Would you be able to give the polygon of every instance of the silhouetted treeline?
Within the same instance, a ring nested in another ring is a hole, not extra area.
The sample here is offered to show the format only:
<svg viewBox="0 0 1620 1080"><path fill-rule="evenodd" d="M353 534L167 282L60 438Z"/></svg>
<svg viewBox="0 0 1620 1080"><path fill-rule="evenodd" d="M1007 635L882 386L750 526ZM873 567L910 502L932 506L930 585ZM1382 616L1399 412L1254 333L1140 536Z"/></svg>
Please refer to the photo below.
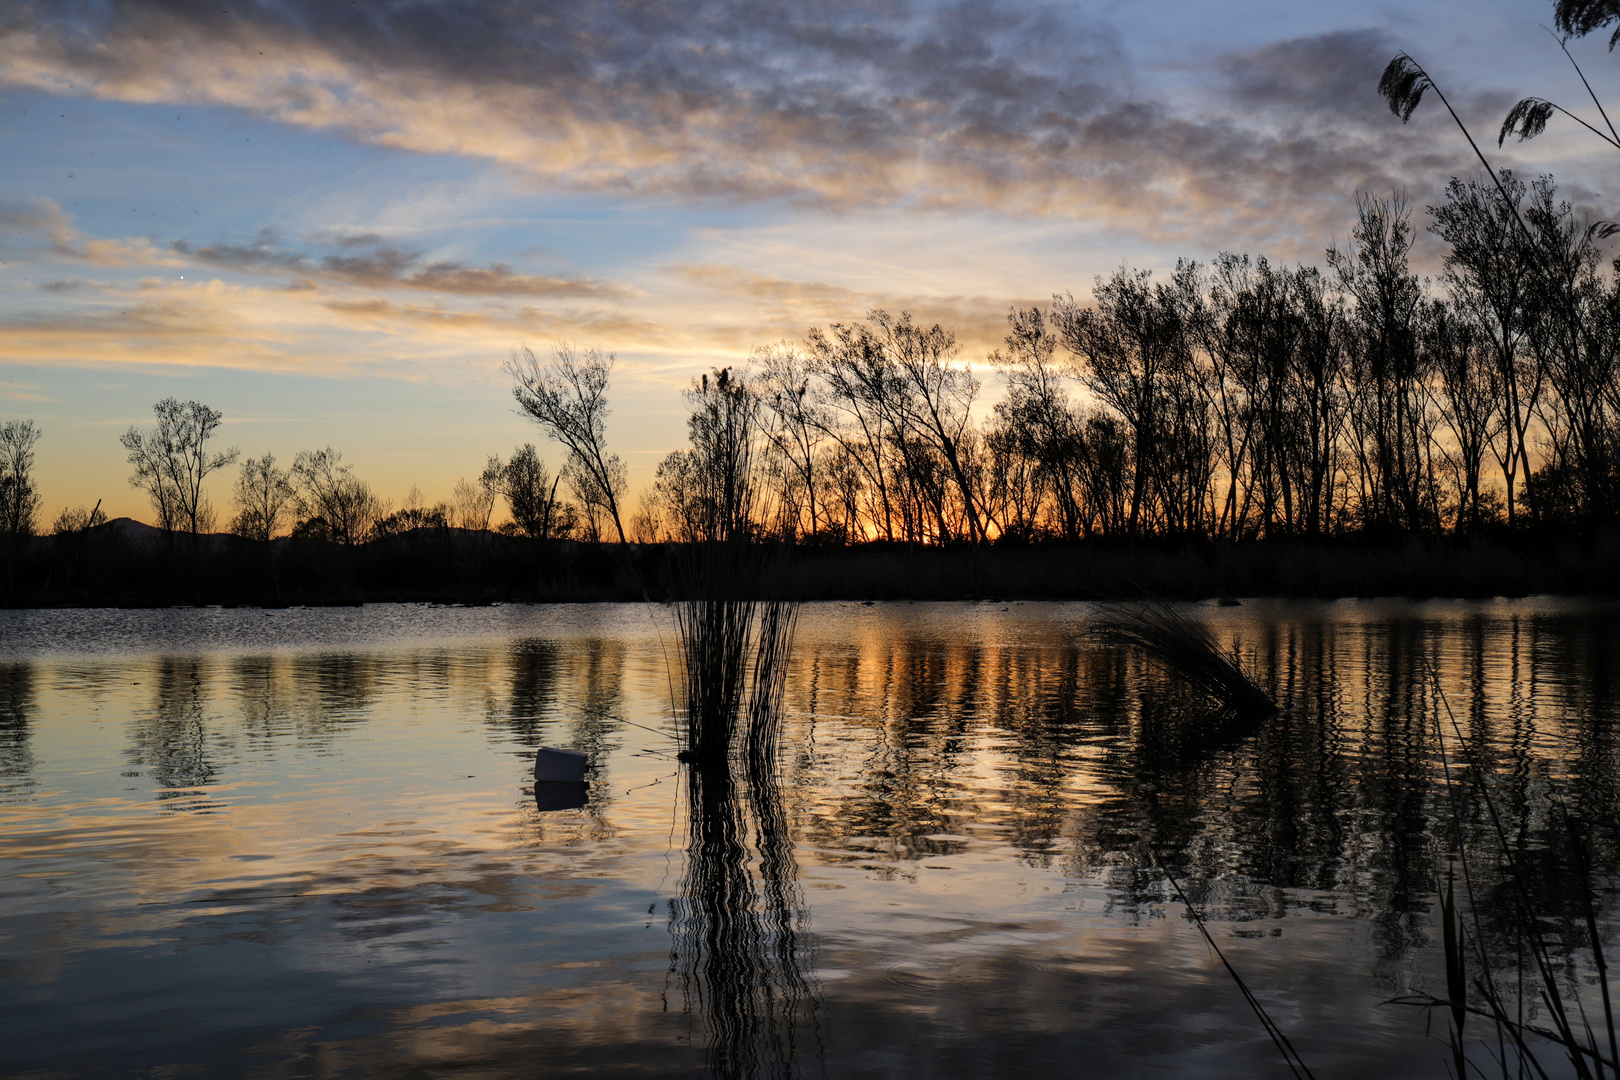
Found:
<svg viewBox="0 0 1620 1080"><path fill-rule="evenodd" d="M666 545L760 540L795 549L783 595L817 597L1094 596L1139 595L1604 592L1620 527L1620 276L1604 270L1598 247L1617 227L1582 222L1545 175L1527 185L1505 171L1496 182L1454 178L1427 219L1447 249L1441 280L1423 281L1409 267L1415 227L1404 199L1361 196L1348 241L1327 249L1325 268L1225 253L1206 265L1182 260L1168 277L1124 267L1097 283L1089 306L1063 294L1045 306L1011 310L1004 345L989 356L1006 389L992 409L973 411L982 389L949 329L880 310L756 352L748 363L700 377L687 392L689 446L666 456L633 513L606 423L613 354L558 346L547 362L522 349L508 365L518 405L566 458L553 473L530 443L457 484L451 501L428 506L415 489L397 511L330 448L301 451L286 469L270 453L241 462L228 537L214 536L204 479L239 456L205 449L222 416L200 402L159 401L154 430L130 429L121 440L161 527L160 542L137 541L94 508L64 509L46 538L37 538L32 421L0 427L0 522L6 603L286 602L357 599L632 599L672 595ZM987 546L1053 550L990 557ZM502 501L511 518L490 531Z"/></svg>
<svg viewBox="0 0 1620 1080"><path fill-rule="evenodd" d="M937 544L1018 539L1163 536L1231 539L1468 533L1505 527L1601 528L1620 514L1620 283L1601 271L1598 245L1612 230L1582 222L1545 176L1528 185L1505 173L1502 184L1454 178L1428 225L1449 246L1441 281L1421 281L1408 265L1415 230L1404 199L1362 196L1348 243L1328 249L1325 268L1277 265L1260 256L1221 254L1209 266L1183 260L1167 278L1126 268L1098 281L1089 307L1064 294L1047 307L1012 310L1004 348L991 355L1008 392L981 422L970 414L982 385L963 364L952 331L880 311L756 353L748 369L719 371L689 391L691 448L666 458L630 529L639 538L707 539L739 532L738 512L757 535L842 542L872 539ZM755 477L744 506L734 496L739 466Z"/></svg>

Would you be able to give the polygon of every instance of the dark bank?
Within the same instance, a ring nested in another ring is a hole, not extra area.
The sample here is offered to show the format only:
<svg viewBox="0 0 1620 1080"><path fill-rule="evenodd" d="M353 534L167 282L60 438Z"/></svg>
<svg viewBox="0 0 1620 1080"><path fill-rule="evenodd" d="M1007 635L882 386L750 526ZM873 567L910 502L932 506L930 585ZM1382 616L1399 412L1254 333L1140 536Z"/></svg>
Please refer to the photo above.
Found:
<svg viewBox="0 0 1620 1080"><path fill-rule="evenodd" d="M1620 591L1620 533L1608 530L1593 535L1518 532L1492 536L1232 542L1160 538L948 547L886 543L854 545L758 545L773 566L761 585L770 595L810 600L1084 599L1285 597L1322 598L1390 596L1475 598L1545 594L1611 596ZM345 604L397 601L457 603L677 600L691 591L680 569L696 544L603 544L535 539L457 529L424 529L353 545L299 538L256 541L234 536L166 534L126 518L77 532L45 537L12 537L4 544L0 602L8 607Z"/></svg>

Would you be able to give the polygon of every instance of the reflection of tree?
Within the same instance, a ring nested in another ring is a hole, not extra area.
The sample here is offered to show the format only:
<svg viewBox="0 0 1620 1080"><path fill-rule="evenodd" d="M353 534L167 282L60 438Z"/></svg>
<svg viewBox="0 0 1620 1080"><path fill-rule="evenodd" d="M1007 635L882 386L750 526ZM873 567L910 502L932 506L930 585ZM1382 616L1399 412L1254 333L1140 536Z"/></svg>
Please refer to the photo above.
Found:
<svg viewBox="0 0 1620 1080"><path fill-rule="evenodd" d="M580 642L576 661L580 686L573 698L579 703L572 736L567 748L586 754L598 770L606 762L610 753L621 745L617 735L622 729L621 702L626 652L623 641L605 638L592 638Z"/></svg>
<svg viewBox="0 0 1620 1080"><path fill-rule="evenodd" d="M378 658L358 653L327 653L311 658L299 674L312 690L317 708L316 716L319 727L329 722L334 727L344 722L362 718L377 696Z"/></svg>
<svg viewBox="0 0 1620 1080"><path fill-rule="evenodd" d="M795 688L802 709L841 718L864 742L862 770L822 763L814 782L837 793L806 810L806 830L832 858L904 862L962 845L939 835L990 825L1028 861L1105 881L1117 911L1159 907L1165 898L1161 867L1176 871L1207 915L1236 920L1276 915L1292 903L1347 905L1372 925L1381 974L1401 983L1417 949L1429 947L1435 884L1460 834L1475 866L1488 939L1507 947L1513 885L1500 868L1508 863L1479 792L1490 790L1517 865L1528 868L1541 911L1556 920L1573 916L1564 819L1584 823L1594 865L1605 881L1620 870L1620 626L1610 614L1425 616L1419 609L1397 617L1252 619L1236 613L1217 624L1284 709L1251 731L1211 728L1199 702L1139 657L1058 639L1009 645L899 635L849 651L827 650L804 665L815 676L813 705ZM1448 791L1440 765L1442 729L1454 779Z"/></svg>
<svg viewBox="0 0 1620 1080"><path fill-rule="evenodd" d="M797 865L772 762L749 761L746 785L735 782L730 762L717 761L688 772L688 861L679 897L671 904L672 964L682 986L688 1011L697 1014L706 1029L709 1074L722 1079L795 1075L805 1039L813 1038L817 999L806 971L814 961L803 900L797 882Z"/></svg>
<svg viewBox="0 0 1620 1080"><path fill-rule="evenodd" d="M543 639L522 639L512 643L509 659L509 695L504 709L490 714L490 722L506 729L519 745L531 748L542 745L545 726L554 714L557 702L557 684L561 667L560 649L557 642Z"/></svg>
<svg viewBox="0 0 1620 1080"><path fill-rule="evenodd" d="M842 672L824 668L825 681L819 688L820 710L846 716L866 729L871 747L857 774L847 778L848 793L823 810L814 832L888 839L906 859L958 849L960 842L928 839L931 835L953 832L953 823L973 814L972 794L955 773L970 760L967 742L974 710L971 706L980 686L981 646L974 641L938 641L907 636L881 645L881 650L850 659ZM862 660L872 661L863 671Z"/></svg>
<svg viewBox="0 0 1620 1080"><path fill-rule="evenodd" d="M250 739L268 741L292 735L309 748L323 749L349 728L366 720L379 691L379 681L385 678L383 660L366 654L333 652L288 657L263 654L237 656L228 661L231 685L239 701L245 733ZM388 673L394 678L405 677L419 687L424 675L412 670L409 658L401 662L405 670Z"/></svg>
<svg viewBox="0 0 1620 1080"><path fill-rule="evenodd" d="M0 801L10 801L20 798L23 789L33 784L32 775L35 759L30 747L30 719L36 707L34 687L34 668L28 663L0 664Z"/></svg>
<svg viewBox="0 0 1620 1080"><path fill-rule="evenodd" d="M129 757L159 784L159 799L175 799L183 789L194 789L213 783L218 771L210 749L211 736L206 717L206 698L203 661L196 657L164 657L155 661L155 702L151 712L132 723Z"/></svg>
<svg viewBox="0 0 1620 1080"><path fill-rule="evenodd" d="M1004 798L1010 810L1009 841L1031 865L1048 865L1068 809L1066 785L1077 764L1073 756L1086 719L1078 704L1085 661L1095 655L1066 647L1047 657L1030 650L999 650L987 663L994 676L988 719L996 733L1009 745L1013 760L1004 772L1006 783Z"/></svg>
<svg viewBox="0 0 1620 1080"><path fill-rule="evenodd" d="M244 732L250 740L268 742L280 734L292 709L292 695L284 672L279 671L276 659L268 654L235 656L229 662L232 687L238 698Z"/></svg>

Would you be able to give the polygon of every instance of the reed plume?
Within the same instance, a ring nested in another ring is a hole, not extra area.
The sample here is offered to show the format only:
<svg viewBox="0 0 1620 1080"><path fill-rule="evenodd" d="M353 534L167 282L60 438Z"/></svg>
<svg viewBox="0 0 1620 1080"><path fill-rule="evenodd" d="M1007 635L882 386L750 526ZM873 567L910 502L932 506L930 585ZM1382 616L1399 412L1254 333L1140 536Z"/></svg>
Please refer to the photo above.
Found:
<svg viewBox="0 0 1620 1080"><path fill-rule="evenodd" d="M1170 603L1146 602L1119 609L1100 627L1104 640L1138 650L1170 672L1204 692L1223 709L1240 716L1266 716L1278 711L1272 699L1245 673L1237 656L1217 643L1207 628Z"/></svg>

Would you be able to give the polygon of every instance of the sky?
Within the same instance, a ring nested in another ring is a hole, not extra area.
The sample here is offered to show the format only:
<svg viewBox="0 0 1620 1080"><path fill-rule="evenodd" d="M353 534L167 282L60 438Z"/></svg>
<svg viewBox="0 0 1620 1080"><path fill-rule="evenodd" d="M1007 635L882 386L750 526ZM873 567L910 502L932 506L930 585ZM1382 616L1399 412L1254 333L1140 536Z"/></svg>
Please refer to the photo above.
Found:
<svg viewBox="0 0 1620 1080"><path fill-rule="evenodd" d="M1410 4L908 2L376 0L0 0L0 419L33 418L45 526L68 505L151 519L117 440L163 397L202 401L225 414L215 443L289 463L299 450L330 446L397 506L415 485L431 503L525 441L558 465L560 452L516 412L503 362L521 345L544 355L560 342L615 353L608 443L629 465L632 496L685 438L681 389L706 369L744 362L752 350L881 307L952 327L992 401L997 379L984 357L1000 342L1008 307L1088 294L1097 275L1238 251L1313 263L1353 225L1355 192L1405 190L1421 216L1450 177L1479 171L1469 146L1432 95L1405 126L1374 92L1381 69L1400 50L1424 64L1496 165L1555 176L1564 195L1592 217L1620 218L1611 176L1620 154L1558 118L1542 138L1497 150L1494 135L1511 103L1532 93L1597 117L1551 34L1552 0L1468 0ZM1569 45L1605 105L1620 106L1620 61L1602 32ZM1426 234L1415 251L1419 270L1437 274L1442 251ZM209 481L214 504L227 508L233 469Z"/></svg>

